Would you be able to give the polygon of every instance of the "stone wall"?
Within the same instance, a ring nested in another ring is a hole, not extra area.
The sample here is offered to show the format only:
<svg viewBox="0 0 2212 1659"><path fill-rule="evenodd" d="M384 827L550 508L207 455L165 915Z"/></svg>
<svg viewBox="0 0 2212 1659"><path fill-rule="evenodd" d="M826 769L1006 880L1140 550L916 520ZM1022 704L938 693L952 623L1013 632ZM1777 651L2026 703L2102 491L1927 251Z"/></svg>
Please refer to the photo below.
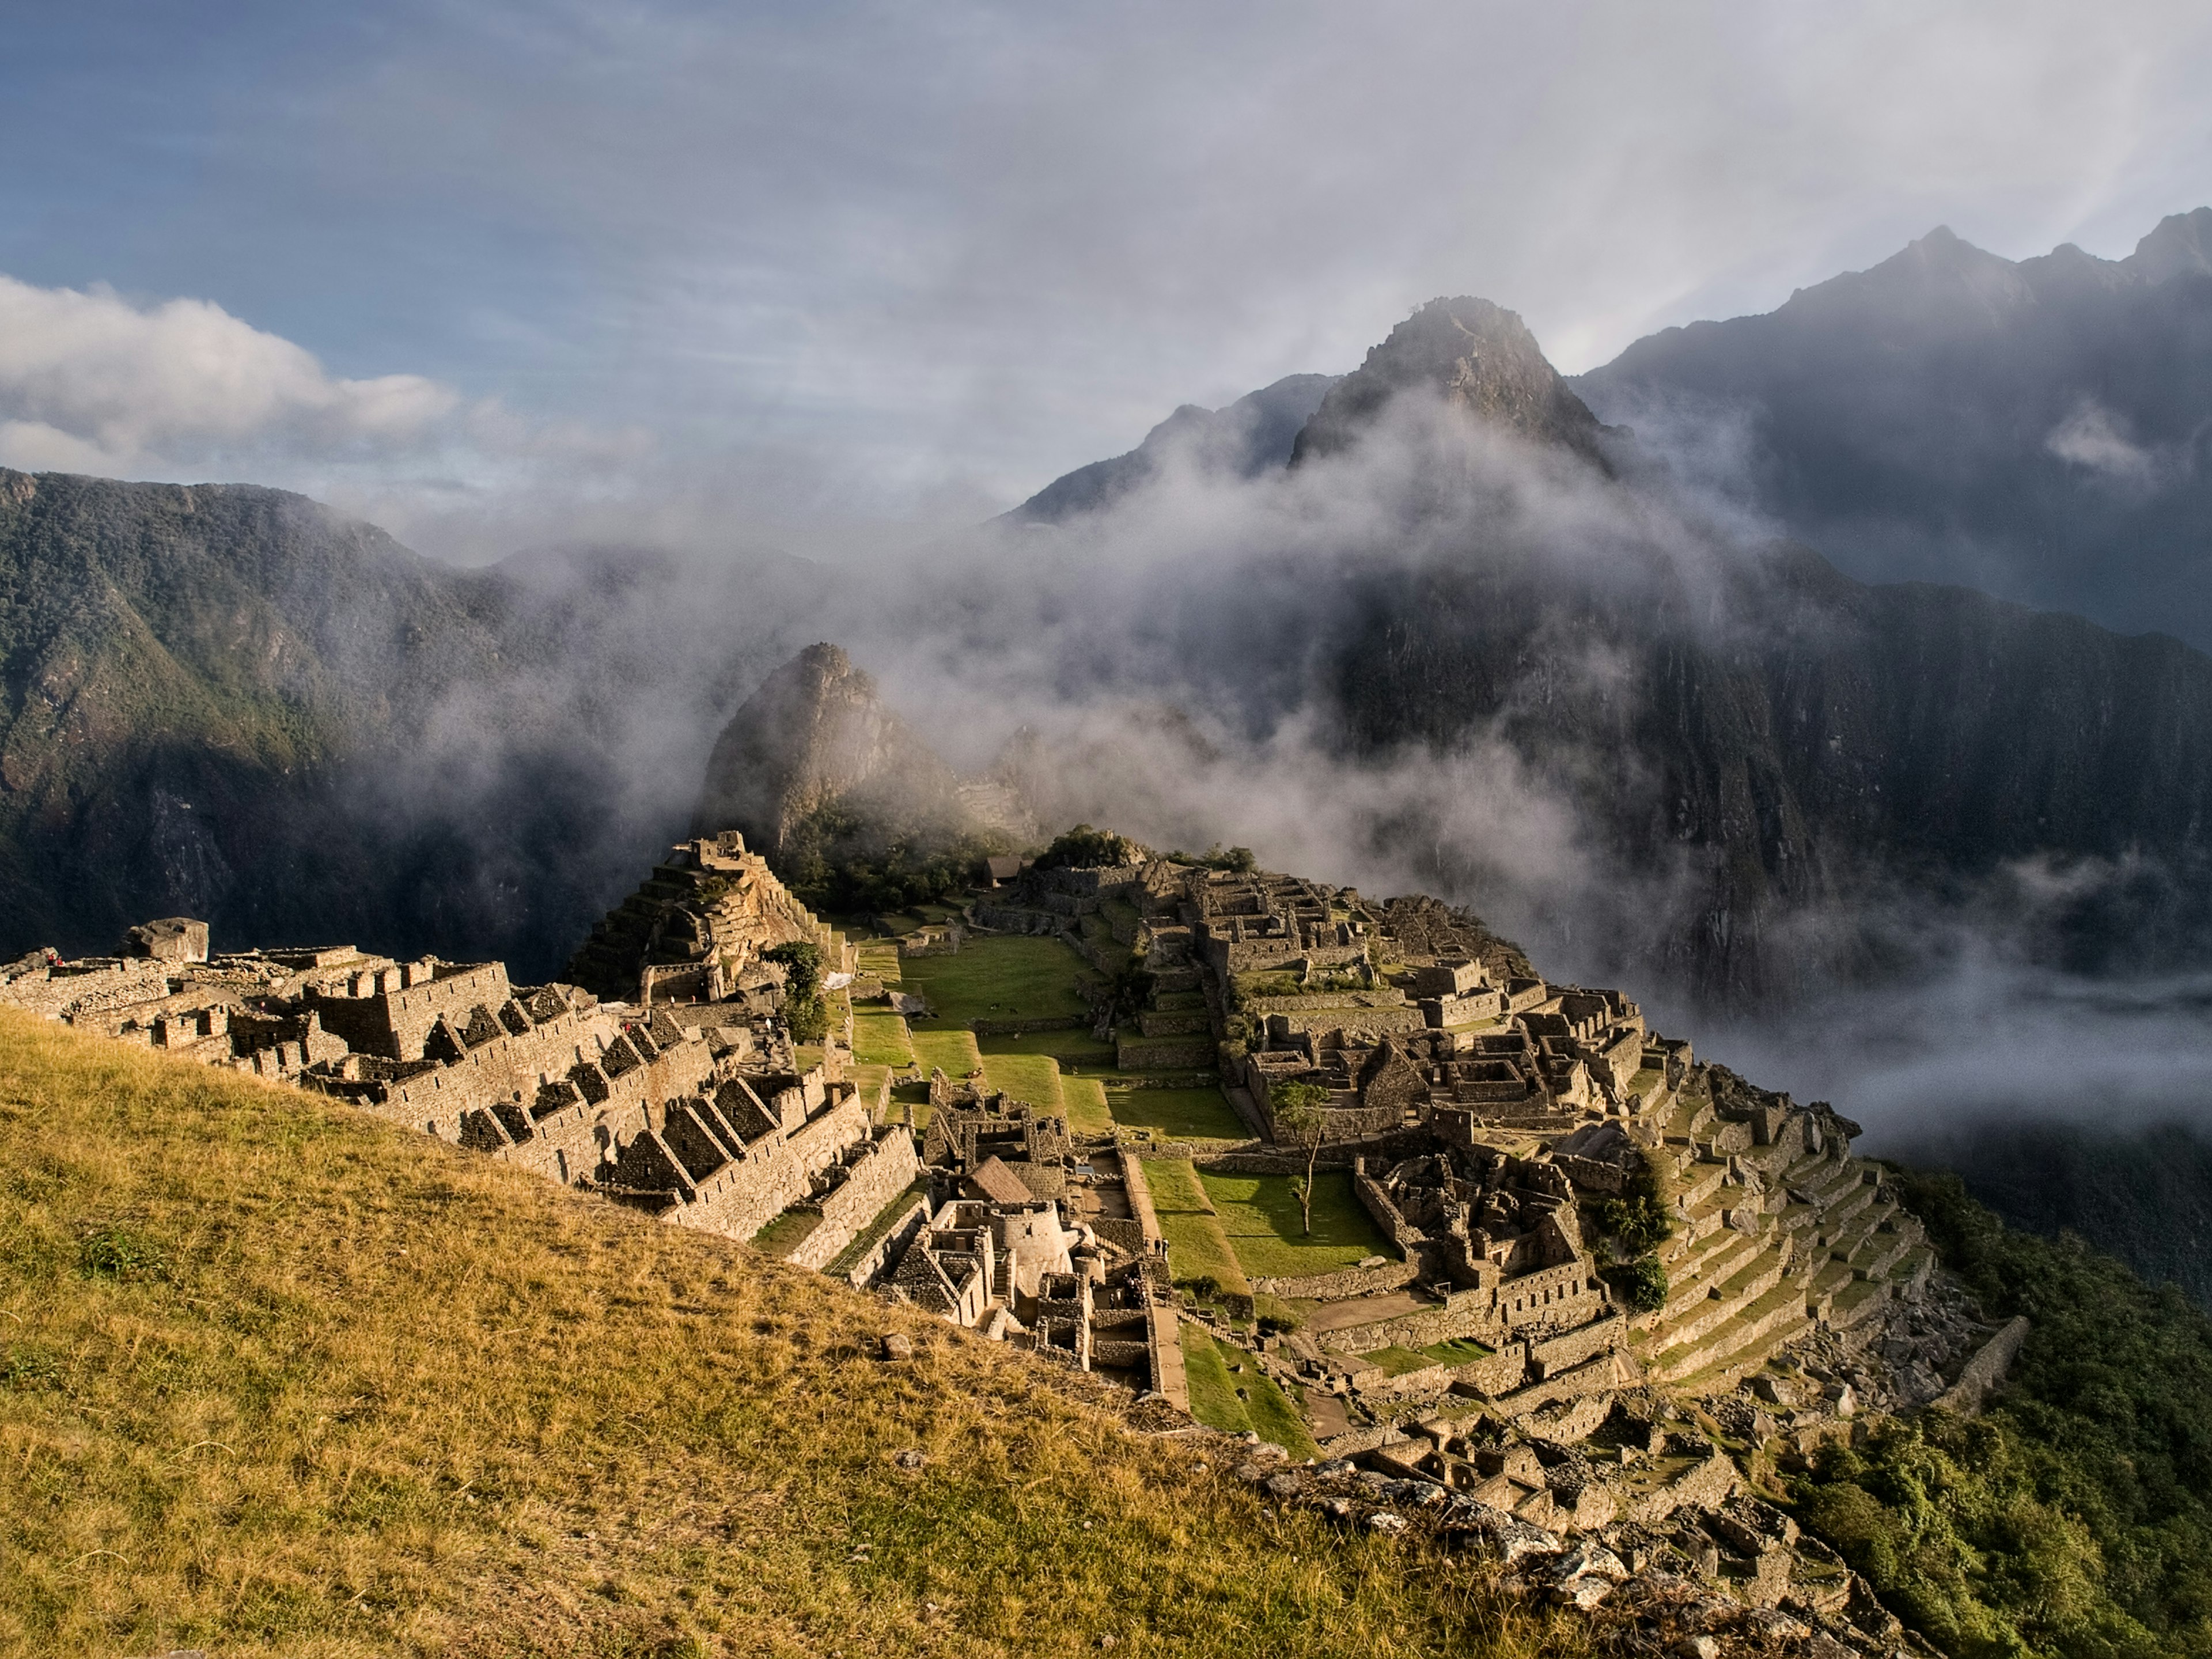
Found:
<svg viewBox="0 0 2212 1659"><path fill-rule="evenodd" d="M769 1135L748 1146L746 1158L733 1162L702 1184L696 1203L679 1206L665 1218L744 1240L752 1238L768 1223L809 1194L815 1176L841 1158L846 1149L869 1133L867 1115L856 1096L847 1094L784 1139Z"/></svg>
<svg viewBox="0 0 2212 1659"><path fill-rule="evenodd" d="M1347 1328L1332 1333L1332 1345L1351 1353L1364 1353L1391 1346L1419 1350L1438 1343L1494 1336L1499 1329L1493 1300L1481 1292L1455 1292L1441 1304L1369 1324Z"/></svg>
<svg viewBox="0 0 2212 1659"><path fill-rule="evenodd" d="M823 1223L788 1258L799 1265L817 1270L827 1267L921 1171L912 1133L903 1124L878 1127L863 1150L846 1154L847 1176L842 1182L817 1200L799 1207L817 1209Z"/></svg>
<svg viewBox="0 0 2212 1659"><path fill-rule="evenodd" d="M1322 1274L1255 1278L1250 1281L1256 1291L1282 1297L1329 1302L1395 1291L1415 1281L1421 1273L1418 1260L1392 1261L1375 1268L1351 1268Z"/></svg>
<svg viewBox="0 0 2212 1659"><path fill-rule="evenodd" d="M1425 1017L1420 1008L1401 1005L1384 1007L1311 1009L1267 1014L1266 1022L1270 1042L1290 1047L1298 1036L1336 1032L1371 1038L1391 1033L1425 1030Z"/></svg>
<svg viewBox="0 0 2212 1659"><path fill-rule="evenodd" d="M1117 1043L1116 1065L1122 1070L1198 1069L1212 1064L1217 1050L1210 1035L1194 1037L1153 1039L1120 1039Z"/></svg>
<svg viewBox="0 0 2212 1659"><path fill-rule="evenodd" d="M1485 1395L1494 1396L1517 1389L1526 1376L1528 1347L1524 1342L1510 1342L1499 1346L1494 1353L1457 1368L1454 1377Z"/></svg>
<svg viewBox="0 0 2212 1659"><path fill-rule="evenodd" d="M1366 1172L1364 1158L1354 1161L1353 1181L1354 1193L1376 1224L1403 1256L1411 1261L1416 1257L1425 1236L1407 1220L1385 1189Z"/></svg>
<svg viewBox="0 0 2212 1659"><path fill-rule="evenodd" d="M1625 1346L1630 1335L1626 1320L1613 1313L1565 1334L1538 1343L1529 1349L1529 1361L1538 1378L1551 1377L1609 1348Z"/></svg>
<svg viewBox="0 0 2212 1659"><path fill-rule="evenodd" d="M887 1267L902 1257L928 1218L929 1208L926 1194L915 1194L887 1232L851 1265L843 1277L856 1289L867 1289Z"/></svg>
<svg viewBox="0 0 2212 1659"><path fill-rule="evenodd" d="M1029 1018L981 1018L970 1022L970 1028L978 1036L1017 1035L1055 1030L1084 1029L1087 1022L1073 1016L1040 1016Z"/></svg>
<svg viewBox="0 0 2212 1659"><path fill-rule="evenodd" d="M320 1014L325 1030L344 1039L354 1051L404 1060L421 1058L431 1030L443 1017L454 1016L458 1026L477 1005L495 1012L513 994L503 963L491 962L440 973L426 983L416 981L394 988L383 981L413 979L409 968L387 969L352 994L335 994L310 988L307 996Z"/></svg>

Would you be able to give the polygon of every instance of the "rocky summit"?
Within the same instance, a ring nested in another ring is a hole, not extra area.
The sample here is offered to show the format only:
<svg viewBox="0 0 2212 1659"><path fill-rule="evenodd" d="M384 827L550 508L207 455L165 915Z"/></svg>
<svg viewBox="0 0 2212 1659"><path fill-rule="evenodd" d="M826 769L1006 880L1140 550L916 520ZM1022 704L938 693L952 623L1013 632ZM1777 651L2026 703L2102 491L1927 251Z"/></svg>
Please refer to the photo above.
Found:
<svg viewBox="0 0 2212 1659"><path fill-rule="evenodd" d="M1332 386L1297 438L1289 463L1294 467L1351 449L1393 399L1413 392L1429 393L1484 426L1509 431L1541 445L1563 447L1607 470L1601 422L1555 371L1519 315L1486 300L1464 297L1431 301L1369 352L1362 366Z"/></svg>

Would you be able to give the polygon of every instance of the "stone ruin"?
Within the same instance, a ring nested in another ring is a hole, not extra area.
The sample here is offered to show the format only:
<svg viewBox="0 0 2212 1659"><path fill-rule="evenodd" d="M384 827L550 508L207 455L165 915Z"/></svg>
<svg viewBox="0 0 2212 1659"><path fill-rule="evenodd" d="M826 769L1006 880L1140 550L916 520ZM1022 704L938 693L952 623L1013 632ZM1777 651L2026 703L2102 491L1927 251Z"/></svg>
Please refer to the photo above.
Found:
<svg viewBox="0 0 2212 1659"><path fill-rule="evenodd" d="M1934 1254L1876 1168L1850 1155L1857 1127L1827 1107L1759 1090L1650 1029L1639 1006L1617 990L1552 984L1472 916L1423 896L1379 902L1300 878L1157 863L1025 873L978 896L969 915L986 929L1060 935L1107 976L1133 956L1151 977L1147 1006L1115 1032L1125 1070L1218 1067L1225 1093L1255 1132L1242 1146L1121 1148L1132 1170L1147 1155L1183 1155L1225 1172L1300 1172L1310 1147L1279 1115L1297 1085L1319 1093L1317 1166L1345 1174L1388 1248L1357 1267L1291 1279L1252 1276L1252 1292L1302 1310L1295 1329L1192 1311L1301 1407L1323 1459L1301 1471L1256 1458L1251 1472L1274 1493L1401 1527L1410 1506L1550 1563L1572 1533L1595 1551L1723 1583L1736 1602L1792 1611L1853 1651L1888 1651L1900 1633L1861 1581L1745 1492L1727 1437L1788 1462L1843 1436L1869 1399L1909 1409L1989 1363L1992 1332L1930 1291ZM1618 1231L1631 1205L1663 1218L1664 1237L1625 1243Z"/></svg>
<svg viewBox="0 0 2212 1659"><path fill-rule="evenodd" d="M1073 1369L1098 1372L1183 1410L1189 1404L1179 1343L1179 1319L1162 1238L1139 1161L1111 1141L1079 1146L1065 1121L970 1079L954 1085L939 1072L932 1079L933 1110L923 1143L932 1204L883 1283L886 1295Z"/></svg>
<svg viewBox="0 0 2212 1659"><path fill-rule="evenodd" d="M1254 1137L1241 1146L1177 1149L1071 1133L1066 1121L968 1079L934 1075L923 1144L845 1080L845 1036L802 1064L780 1018L784 975L763 951L806 939L848 974L853 955L728 836L680 846L576 958L617 1000L577 984L512 987L501 964L391 960L343 946L211 954L204 926L176 918L134 929L114 957L67 963L46 951L0 969L0 1001L171 1054L299 1085L672 1222L769 1243L778 1254L1073 1369L1093 1371L1188 1410L1181 1328L1194 1316L1299 1402L1323 1457L1298 1469L1264 1446L1238 1474L1366 1525L1477 1536L1559 1597L1587 1606L1644 1567L1850 1651L1889 1654L1904 1636L1854 1574L1745 1489L1743 1458L1800 1461L1852 1431L1862 1409L1976 1408L2019 1343L2021 1327L1992 1332L1932 1271L1933 1254L1875 1168L1851 1157L1849 1120L1756 1087L1655 1031L1620 992L1550 984L1474 918L1424 897L1380 902L1297 878L1170 866L999 872L965 908L968 929L1060 934L1109 977L1133 957L1150 976L1146 1005L1115 1032L1124 1067L1174 1072L1213 1066ZM1341 1170L1388 1247L1357 1267L1293 1279L1252 1277L1252 1295L1306 1310L1291 1329L1182 1307L1146 1176L1146 1157L1178 1154L1226 1169ZM1294 1086L1319 1092L1319 1146L1306 1146L1280 1115ZM1663 1218L1663 1237L1622 1244L1626 1206Z"/></svg>
<svg viewBox="0 0 2212 1659"><path fill-rule="evenodd" d="M0 1001L122 1041L330 1095L376 1115L684 1225L749 1240L780 1217L792 1216L805 1234L788 1259L824 1267L914 1183L919 1167L910 1130L884 1123L845 1078L840 1046L802 1064L780 1018L781 974L749 977L745 967L768 943L812 938L842 963L845 949L728 836L679 847L657 872L730 883L700 908L728 948L689 984L646 970L636 1002L606 1001L574 984L515 988L501 963L401 962L343 945L210 954L206 925L176 918L132 929L116 957L67 961L43 950L0 970ZM703 994L677 1000L679 985Z"/></svg>
<svg viewBox="0 0 2212 1659"><path fill-rule="evenodd" d="M760 959L779 944L821 940L822 926L781 883L761 856L747 850L742 835L732 830L679 844L639 889L599 921L568 966L570 979L598 994L649 1007L656 1002L718 1002L748 992L757 996L781 983L781 969Z"/></svg>

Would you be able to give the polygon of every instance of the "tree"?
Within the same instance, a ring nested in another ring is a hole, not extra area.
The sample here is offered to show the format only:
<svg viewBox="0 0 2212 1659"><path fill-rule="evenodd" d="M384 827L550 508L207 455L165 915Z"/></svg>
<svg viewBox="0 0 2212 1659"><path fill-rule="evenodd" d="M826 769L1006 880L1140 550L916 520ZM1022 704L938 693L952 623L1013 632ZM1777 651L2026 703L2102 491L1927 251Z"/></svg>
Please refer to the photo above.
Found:
<svg viewBox="0 0 2212 1659"><path fill-rule="evenodd" d="M784 994L784 1016L793 1042L803 1045L820 1042L828 1031L828 1010L821 994L822 953L819 945L805 941L793 941L776 946L763 953L764 960L783 963L787 969Z"/></svg>
<svg viewBox="0 0 2212 1659"><path fill-rule="evenodd" d="M1294 1082L1275 1086L1269 1092L1277 1139L1304 1150L1308 1157L1305 1176L1293 1183L1293 1189L1301 1201L1304 1237L1311 1234L1311 1206L1319 1147L1322 1141L1329 1091L1320 1085Z"/></svg>

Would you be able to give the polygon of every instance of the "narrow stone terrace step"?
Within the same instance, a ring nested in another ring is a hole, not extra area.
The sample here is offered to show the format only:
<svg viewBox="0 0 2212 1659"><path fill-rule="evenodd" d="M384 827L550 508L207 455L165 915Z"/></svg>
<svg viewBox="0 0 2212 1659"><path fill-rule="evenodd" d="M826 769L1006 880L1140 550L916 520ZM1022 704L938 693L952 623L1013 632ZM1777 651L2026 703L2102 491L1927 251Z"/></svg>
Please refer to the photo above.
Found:
<svg viewBox="0 0 2212 1659"><path fill-rule="evenodd" d="M1802 1291L1794 1282L1778 1285L1698 1340L1680 1344L1658 1355L1651 1367L1652 1375L1660 1381L1674 1382L1726 1368L1736 1356L1781 1326L1793 1332L1807 1322Z"/></svg>

